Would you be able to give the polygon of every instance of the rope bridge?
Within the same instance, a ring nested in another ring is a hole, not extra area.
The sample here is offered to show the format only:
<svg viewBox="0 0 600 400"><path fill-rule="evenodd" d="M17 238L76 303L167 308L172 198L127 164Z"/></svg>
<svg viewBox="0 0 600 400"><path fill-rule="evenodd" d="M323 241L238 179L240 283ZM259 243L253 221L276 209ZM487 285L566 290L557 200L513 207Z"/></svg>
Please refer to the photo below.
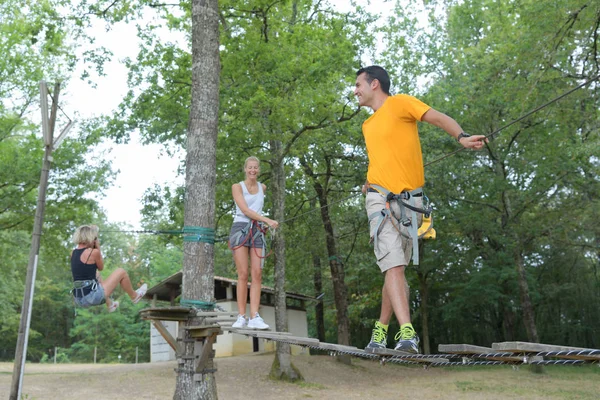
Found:
<svg viewBox="0 0 600 400"><path fill-rule="evenodd" d="M232 328L231 324L236 320L237 312L216 311L208 312L188 307L152 308L141 310L140 314L143 319L150 320L179 356L181 352L180 341L197 340L207 344L203 349L201 354L196 355L199 360L205 361L207 352L212 350L212 346L217 336L227 331L231 333L271 341L284 343L326 352L331 356L345 355L387 363L421 365L426 368L435 367L510 365L517 369L520 365L576 365L600 363L600 350L524 342L507 342L493 343L491 347L485 347L466 344L441 344L437 347L440 354L421 355L397 351L390 349L373 349L365 350L350 346L322 342L314 338L295 336L287 332L264 331ZM192 318L196 321L200 321L199 325L187 326L180 330L180 338L174 339L159 321L174 321L185 322ZM195 373L203 374L203 364L199 361Z"/></svg>

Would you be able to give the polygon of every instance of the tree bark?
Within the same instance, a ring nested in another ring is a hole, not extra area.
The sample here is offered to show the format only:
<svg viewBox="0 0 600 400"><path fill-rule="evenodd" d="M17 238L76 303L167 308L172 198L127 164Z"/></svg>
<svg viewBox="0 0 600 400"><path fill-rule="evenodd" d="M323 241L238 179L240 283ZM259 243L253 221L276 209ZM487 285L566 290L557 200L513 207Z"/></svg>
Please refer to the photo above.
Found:
<svg viewBox="0 0 600 400"><path fill-rule="evenodd" d="M281 332L287 332L287 313L285 283L285 239L281 228L274 231L273 244L273 250L275 265L274 269L275 279L275 309L276 331ZM283 147L281 141L275 140L270 140L270 149L272 156L272 174L271 189L273 196L274 219L278 221L284 221L285 199L285 183L286 179L285 174ZM291 356L290 345L286 343L277 342L275 359L272 366L271 375L274 378L283 380L294 381L303 379L300 373L293 366L291 362Z"/></svg>
<svg viewBox="0 0 600 400"><path fill-rule="evenodd" d="M317 337L320 341L325 342L324 312L323 300L315 305L315 320L317 333ZM317 255L313 255L313 277L315 293L316 297L320 296L323 292L322 293L323 287L322 288L321 258Z"/></svg>
<svg viewBox="0 0 600 400"><path fill-rule="evenodd" d="M303 167L305 172L311 179L319 201L321 216L322 221L326 235L326 245L329 258L329 262L332 279L337 316L338 337L337 339L339 344L346 345L350 345L350 326L348 314L348 309L347 288L345 284L345 274L344 265L341 259L337 253L337 246L334 234L334 231L329 212L329 206L327 194L327 189L320 183L311 167L303 157L300 162ZM335 359L346 364L351 364L351 357L347 355L338 355ZM324 179L328 183L331 178L329 164Z"/></svg>
<svg viewBox="0 0 600 400"><path fill-rule="evenodd" d="M186 178L186 187L184 221L184 227L200 227L214 230L215 189L216 181L216 147L218 123L220 62L219 57L219 49L218 0L192 0L192 98L187 139ZM199 241L186 242L184 244L182 299L212 302L214 290L214 243ZM202 371L196 371L194 352L194 341L187 337L187 331L183 329L180 336L183 353L178 355L178 363L176 385L174 399L179 400L199 399L206 400L217 399L217 391L213 368L213 351ZM200 324L199 318L193 318L185 322L187 326Z"/></svg>

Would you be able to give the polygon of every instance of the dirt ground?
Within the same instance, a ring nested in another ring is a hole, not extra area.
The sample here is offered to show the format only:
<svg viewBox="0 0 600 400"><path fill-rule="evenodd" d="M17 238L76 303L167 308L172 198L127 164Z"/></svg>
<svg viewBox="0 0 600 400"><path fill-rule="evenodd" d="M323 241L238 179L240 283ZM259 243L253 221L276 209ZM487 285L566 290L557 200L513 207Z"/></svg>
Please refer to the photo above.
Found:
<svg viewBox="0 0 600 400"><path fill-rule="evenodd" d="M300 355L293 357L293 362L306 378L303 383L286 383L269 380L268 375L274 354L261 354L216 359L217 370L216 377L219 400L256 399L264 400L279 399L440 399L600 399L600 368L596 365L581 367L548 367L545 374L533 374L525 367L515 370L508 366L480 367L431 368L426 370L421 367L405 366L392 364L382 365L374 361L354 359L352 366L342 365L329 356ZM133 398L138 399L172 399L175 387L175 362L149 364L26 364L22 398L32 400L77 398L100 400ZM0 398L9 398L13 363L0 363Z"/></svg>

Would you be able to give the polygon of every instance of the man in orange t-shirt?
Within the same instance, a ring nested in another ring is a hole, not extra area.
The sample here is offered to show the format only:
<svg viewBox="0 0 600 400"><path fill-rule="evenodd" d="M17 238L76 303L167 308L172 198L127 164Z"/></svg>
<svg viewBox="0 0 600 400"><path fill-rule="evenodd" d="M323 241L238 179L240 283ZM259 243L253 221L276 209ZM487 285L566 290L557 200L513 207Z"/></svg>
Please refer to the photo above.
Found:
<svg viewBox="0 0 600 400"><path fill-rule="evenodd" d="M417 126L417 121L423 121L441 128L456 139L463 147L478 150L483 148L486 138L482 135L467 135L455 120L409 95L390 95L390 80L386 70L378 66L370 66L357 71L356 85L354 93L358 99L359 105L371 108L374 112L363 124L362 128L369 160L367 180L363 188L366 198L367 215L372 216L386 207L386 195L374 187L380 187L395 194L406 192L416 193L424 184L424 170L420 143ZM374 218L370 220L371 230L377 237L374 251L377 258L377 264L385 275L382 293L382 303L380 319L375 324L370 342L366 349L387 348L387 329L393 311L400 325L400 330L395 337L397 350L418 353L419 339L411 323L408 301L408 287L405 275L405 268L410 261L412 253L412 240L405 237L390 223L384 223L377 229L378 222ZM416 194L414 198L420 208L422 195ZM395 226L401 226L396 219Z"/></svg>

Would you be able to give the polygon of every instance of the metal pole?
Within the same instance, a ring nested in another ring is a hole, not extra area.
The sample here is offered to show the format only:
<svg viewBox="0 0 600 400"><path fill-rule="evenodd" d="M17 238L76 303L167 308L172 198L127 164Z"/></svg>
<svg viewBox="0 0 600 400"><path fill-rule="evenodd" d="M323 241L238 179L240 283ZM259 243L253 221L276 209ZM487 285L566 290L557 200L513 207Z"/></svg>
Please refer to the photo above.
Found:
<svg viewBox="0 0 600 400"><path fill-rule="evenodd" d="M57 348L55 345L54 350L54 364L56 364L57 356Z"/></svg>
<svg viewBox="0 0 600 400"><path fill-rule="evenodd" d="M136 346L136 355L135 362L137 365L138 361L138 346Z"/></svg>
<svg viewBox="0 0 600 400"><path fill-rule="evenodd" d="M96 364L97 356L97 346L95 346L94 351L94 364Z"/></svg>
<svg viewBox="0 0 600 400"><path fill-rule="evenodd" d="M53 96L53 100L49 126L43 127L45 150L42 167L36 212L32 237L32 243L30 251L22 309L16 349L10 396L9 400L19 400L21 397L22 383L26 357L34 291L34 286L37 269L38 258L41 238L49 173L52 159L52 141L57 112L60 84L56 82ZM40 84L42 115L42 121L47 120L47 84L42 80Z"/></svg>

